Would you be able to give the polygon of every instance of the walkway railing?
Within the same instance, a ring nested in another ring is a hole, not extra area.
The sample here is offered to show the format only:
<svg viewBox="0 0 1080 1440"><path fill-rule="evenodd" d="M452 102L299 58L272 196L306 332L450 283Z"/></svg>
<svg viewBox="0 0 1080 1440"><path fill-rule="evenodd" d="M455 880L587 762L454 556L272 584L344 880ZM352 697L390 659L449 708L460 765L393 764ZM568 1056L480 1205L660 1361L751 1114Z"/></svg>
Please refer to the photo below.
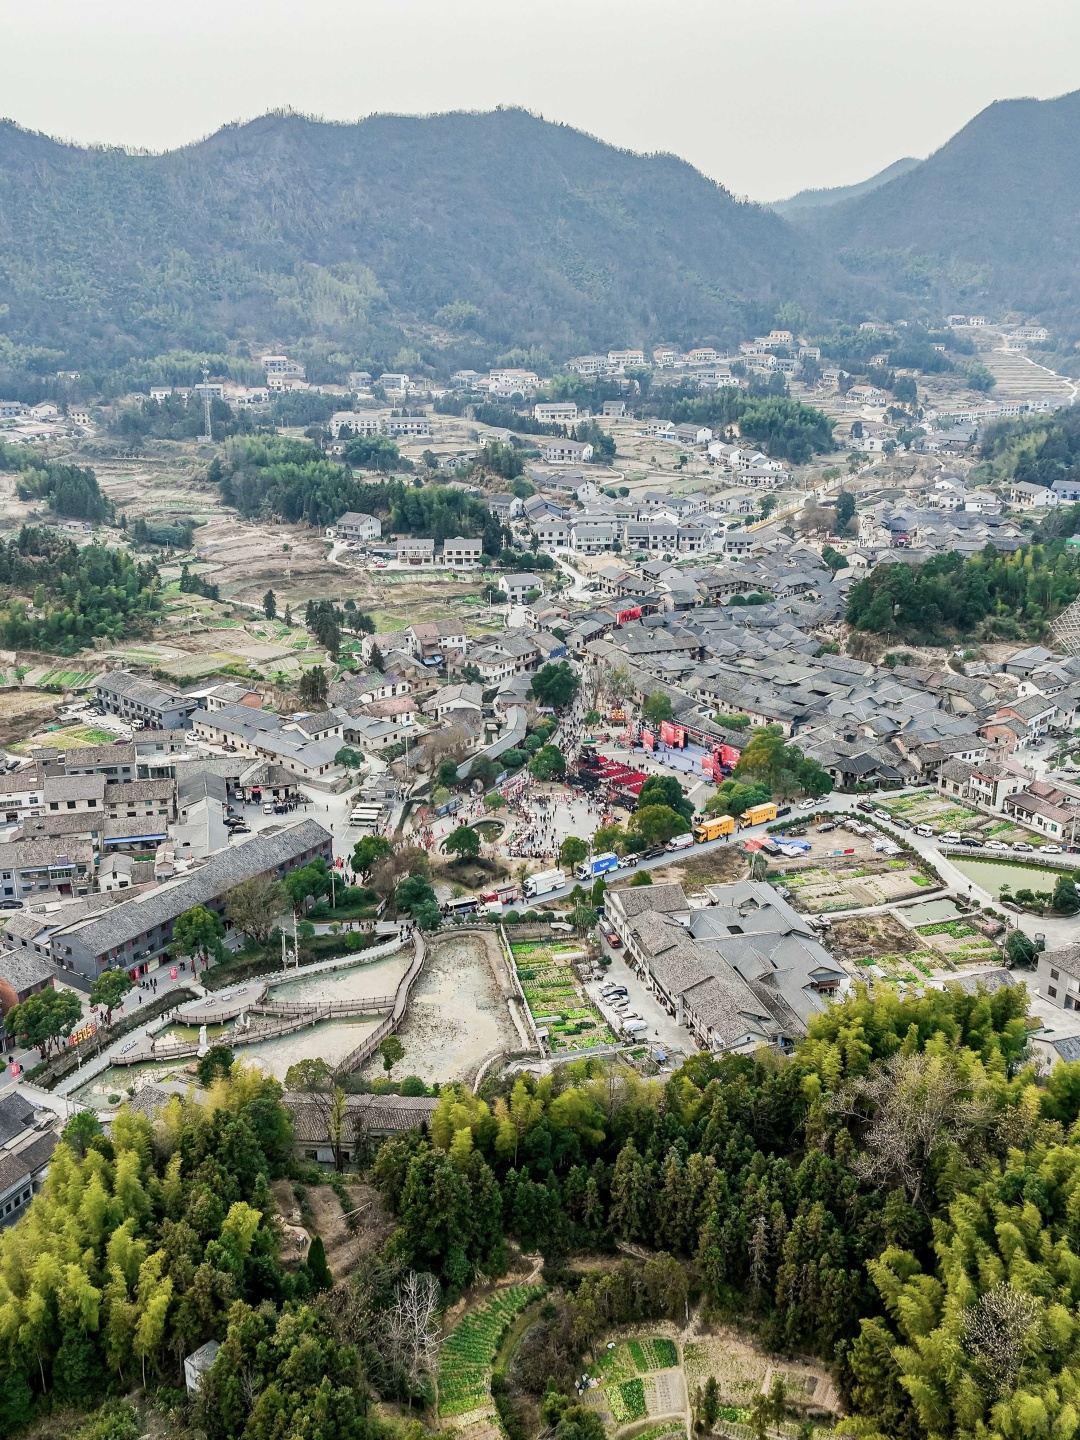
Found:
<svg viewBox="0 0 1080 1440"><path fill-rule="evenodd" d="M355 1070L374 1054L385 1039L396 1030L405 1014L412 989L422 970L426 955L426 944L419 931L414 931L414 958L396 991L392 1013L351 1052L340 1063L340 1070L350 1071Z"/></svg>

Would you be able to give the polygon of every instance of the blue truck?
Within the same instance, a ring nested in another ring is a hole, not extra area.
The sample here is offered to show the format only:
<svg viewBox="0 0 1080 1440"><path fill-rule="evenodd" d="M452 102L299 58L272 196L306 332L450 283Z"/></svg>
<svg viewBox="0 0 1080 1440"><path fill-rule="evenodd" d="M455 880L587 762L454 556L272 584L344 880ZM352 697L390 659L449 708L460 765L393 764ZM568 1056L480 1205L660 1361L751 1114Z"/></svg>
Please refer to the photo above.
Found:
<svg viewBox="0 0 1080 1440"><path fill-rule="evenodd" d="M613 851L586 859L577 869L577 878L581 880L591 880L618 868L619 858Z"/></svg>

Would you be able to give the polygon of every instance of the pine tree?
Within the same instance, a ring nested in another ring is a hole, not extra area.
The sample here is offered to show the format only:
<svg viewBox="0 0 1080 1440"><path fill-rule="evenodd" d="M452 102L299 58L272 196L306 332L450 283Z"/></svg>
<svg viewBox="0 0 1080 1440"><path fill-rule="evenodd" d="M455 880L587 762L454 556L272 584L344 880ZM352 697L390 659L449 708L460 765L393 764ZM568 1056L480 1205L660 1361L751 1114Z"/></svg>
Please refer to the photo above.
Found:
<svg viewBox="0 0 1080 1440"><path fill-rule="evenodd" d="M324 1245L321 1236L316 1235L312 1242L308 1252L307 1261L307 1266L316 1288L320 1290L330 1290L333 1285L333 1278L327 1263Z"/></svg>

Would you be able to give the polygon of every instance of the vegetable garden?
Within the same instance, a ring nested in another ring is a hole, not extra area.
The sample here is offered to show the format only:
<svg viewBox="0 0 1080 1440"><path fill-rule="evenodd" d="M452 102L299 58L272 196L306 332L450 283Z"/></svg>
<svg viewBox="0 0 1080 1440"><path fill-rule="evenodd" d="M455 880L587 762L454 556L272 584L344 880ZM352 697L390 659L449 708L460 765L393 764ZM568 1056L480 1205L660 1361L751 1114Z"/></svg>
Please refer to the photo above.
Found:
<svg viewBox="0 0 1080 1440"><path fill-rule="evenodd" d="M440 1414L445 1417L463 1414L482 1407L490 1401L491 1368L497 1351L511 1324L526 1307L545 1293L545 1286L517 1285L496 1293L482 1306L468 1312L443 1343L440 1353L438 1376L438 1402Z"/></svg>
<svg viewBox="0 0 1080 1440"><path fill-rule="evenodd" d="M535 1023L548 1031L548 1042L552 1050L575 1050L613 1043L614 1038L599 1013L587 998L575 978L570 962L584 953L580 946L563 946L518 941L511 946L518 978Z"/></svg>

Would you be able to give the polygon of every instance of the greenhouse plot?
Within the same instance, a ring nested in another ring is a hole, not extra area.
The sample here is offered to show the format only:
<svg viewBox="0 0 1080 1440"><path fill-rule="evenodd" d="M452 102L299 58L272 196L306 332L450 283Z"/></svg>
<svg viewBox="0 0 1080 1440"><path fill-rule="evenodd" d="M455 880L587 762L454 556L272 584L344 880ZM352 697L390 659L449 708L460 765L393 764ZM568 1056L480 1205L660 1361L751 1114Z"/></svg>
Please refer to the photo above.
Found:
<svg viewBox="0 0 1080 1440"><path fill-rule="evenodd" d="M545 1293L545 1287L518 1285L496 1293L482 1306L468 1313L446 1339L441 1347L437 1382L439 1412L444 1417L464 1414L483 1407L490 1401L491 1368L498 1348L513 1321L526 1307Z"/></svg>

